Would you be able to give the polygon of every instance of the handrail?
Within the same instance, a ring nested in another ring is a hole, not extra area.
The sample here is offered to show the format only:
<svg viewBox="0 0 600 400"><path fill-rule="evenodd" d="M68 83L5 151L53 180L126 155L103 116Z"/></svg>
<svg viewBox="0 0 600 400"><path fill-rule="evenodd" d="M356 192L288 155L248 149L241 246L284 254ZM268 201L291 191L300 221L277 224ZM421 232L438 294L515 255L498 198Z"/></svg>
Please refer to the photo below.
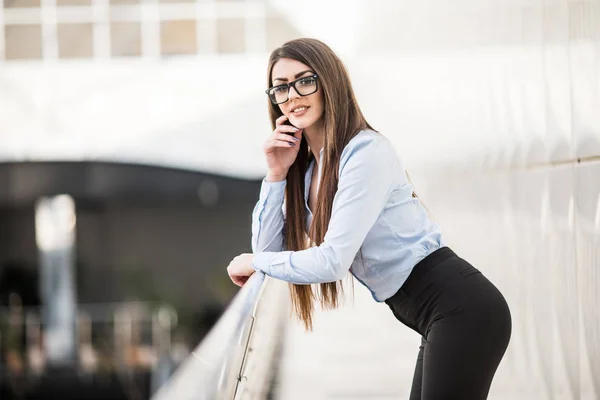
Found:
<svg viewBox="0 0 600 400"><path fill-rule="evenodd" d="M256 360L252 361L247 360L250 355L272 362L273 347L277 345L276 340L261 340L258 347L251 345L252 333L256 328L257 322L263 321L268 324L267 330L272 331L270 337L278 338L282 335L273 334L281 325L283 314L279 312L285 302L280 299L273 301L268 300L268 307L276 312L259 311L259 304L262 304L261 299L270 298L282 293L276 281L265 278L264 274L257 272L247 281L218 321L205 338L162 388L151 398L155 400L188 400L217 400L238 398L248 385L244 371L246 367L256 368ZM268 379L263 369L258 376L254 375L253 379ZM264 387L263 382L255 386ZM261 312L265 314L264 318L260 316ZM270 349L264 349L268 345ZM253 351L249 351L251 346Z"/></svg>

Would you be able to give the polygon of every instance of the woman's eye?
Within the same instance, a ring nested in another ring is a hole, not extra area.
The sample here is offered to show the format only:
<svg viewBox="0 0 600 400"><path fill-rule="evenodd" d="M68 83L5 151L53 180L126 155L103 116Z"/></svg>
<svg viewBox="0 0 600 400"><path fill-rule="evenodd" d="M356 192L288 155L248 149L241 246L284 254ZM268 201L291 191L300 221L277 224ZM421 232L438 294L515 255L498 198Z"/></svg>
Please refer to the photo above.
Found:
<svg viewBox="0 0 600 400"><path fill-rule="evenodd" d="M314 84L314 78L304 78L306 79L302 79L300 82L301 85L310 85Z"/></svg>
<svg viewBox="0 0 600 400"><path fill-rule="evenodd" d="M285 86L278 86L273 89L273 90L275 93L279 93L283 92L286 88Z"/></svg>

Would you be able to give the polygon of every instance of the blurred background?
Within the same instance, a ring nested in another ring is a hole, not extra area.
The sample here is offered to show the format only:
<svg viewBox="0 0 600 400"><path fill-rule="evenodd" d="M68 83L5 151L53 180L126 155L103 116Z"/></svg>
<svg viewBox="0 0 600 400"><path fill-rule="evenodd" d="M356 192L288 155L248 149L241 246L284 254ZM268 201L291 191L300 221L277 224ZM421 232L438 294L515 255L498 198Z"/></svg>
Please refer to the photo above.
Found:
<svg viewBox="0 0 600 400"><path fill-rule="evenodd" d="M266 168L261 145L271 130L267 112L266 71L269 52L291 38L314 37L329 43L347 65L359 102L370 124L389 137L406 165L418 193L442 227L449 246L487 275L504 292L513 314L513 337L489 396L498 399L600 399L600 2L592 0L489 0L485 1L319 0L0 0L0 399L147 399L168 380L226 311L237 291L224 270L233 256L250 251L251 215ZM272 330L277 351L254 354L270 360L268 389L252 398L370 399L407 398L419 339L357 285L355 309L318 314L313 334L305 334L286 311L279 316L285 327ZM378 337L379 350L365 348L366 337Z"/></svg>

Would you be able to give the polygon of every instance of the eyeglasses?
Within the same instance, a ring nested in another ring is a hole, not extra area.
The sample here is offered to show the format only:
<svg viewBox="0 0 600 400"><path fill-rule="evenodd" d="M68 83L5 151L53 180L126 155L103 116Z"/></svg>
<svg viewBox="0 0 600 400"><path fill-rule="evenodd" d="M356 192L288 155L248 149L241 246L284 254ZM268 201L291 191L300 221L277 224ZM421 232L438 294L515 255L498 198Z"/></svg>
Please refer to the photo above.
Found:
<svg viewBox="0 0 600 400"><path fill-rule="evenodd" d="M315 74L309 76L303 77L291 82L285 84L277 85L268 89L265 91L273 104L282 104L289 100L289 90L292 86L300 96L306 96L315 93L318 89L318 76Z"/></svg>

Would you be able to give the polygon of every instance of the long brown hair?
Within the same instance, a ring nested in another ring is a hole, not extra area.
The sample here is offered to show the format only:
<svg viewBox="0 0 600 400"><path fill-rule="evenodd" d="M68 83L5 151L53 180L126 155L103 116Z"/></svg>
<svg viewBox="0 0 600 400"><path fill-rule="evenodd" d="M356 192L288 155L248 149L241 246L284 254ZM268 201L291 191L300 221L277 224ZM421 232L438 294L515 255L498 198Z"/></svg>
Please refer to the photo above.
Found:
<svg viewBox="0 0 600 400"><path fill-rule="evenodd" d="M275 64L282 58L294 59L310 67L318 76L324 102L324 128L323 153L320 160L322 173L314 215L307 238L306 233L306 211L304 205L305 174L308 166L314 157L308 148L306 140L301 141L299 152L295 161L288 171L285 197L286 201L286 222L284 237L286 249L296 251L323 243L331 215L333 200L337 190L339 164L342 151L351 139L364 129L373 129L367 122L360 109L356 100L347 71L343 63L327 45L316 39L303 38L287 42L272 52L268 63L268 87L272 86L272 71ZM289 284L292 304L297 316L304 323L306 330L312 330L313 302L317 298L323 308L335 308L339 305L338 294L343 292L342 281L319 284L319 291L315 293L311 285L303 285ZM278 106L269 102L269 110L272 127L275 130L275 120L283 114Z"/></svg>

